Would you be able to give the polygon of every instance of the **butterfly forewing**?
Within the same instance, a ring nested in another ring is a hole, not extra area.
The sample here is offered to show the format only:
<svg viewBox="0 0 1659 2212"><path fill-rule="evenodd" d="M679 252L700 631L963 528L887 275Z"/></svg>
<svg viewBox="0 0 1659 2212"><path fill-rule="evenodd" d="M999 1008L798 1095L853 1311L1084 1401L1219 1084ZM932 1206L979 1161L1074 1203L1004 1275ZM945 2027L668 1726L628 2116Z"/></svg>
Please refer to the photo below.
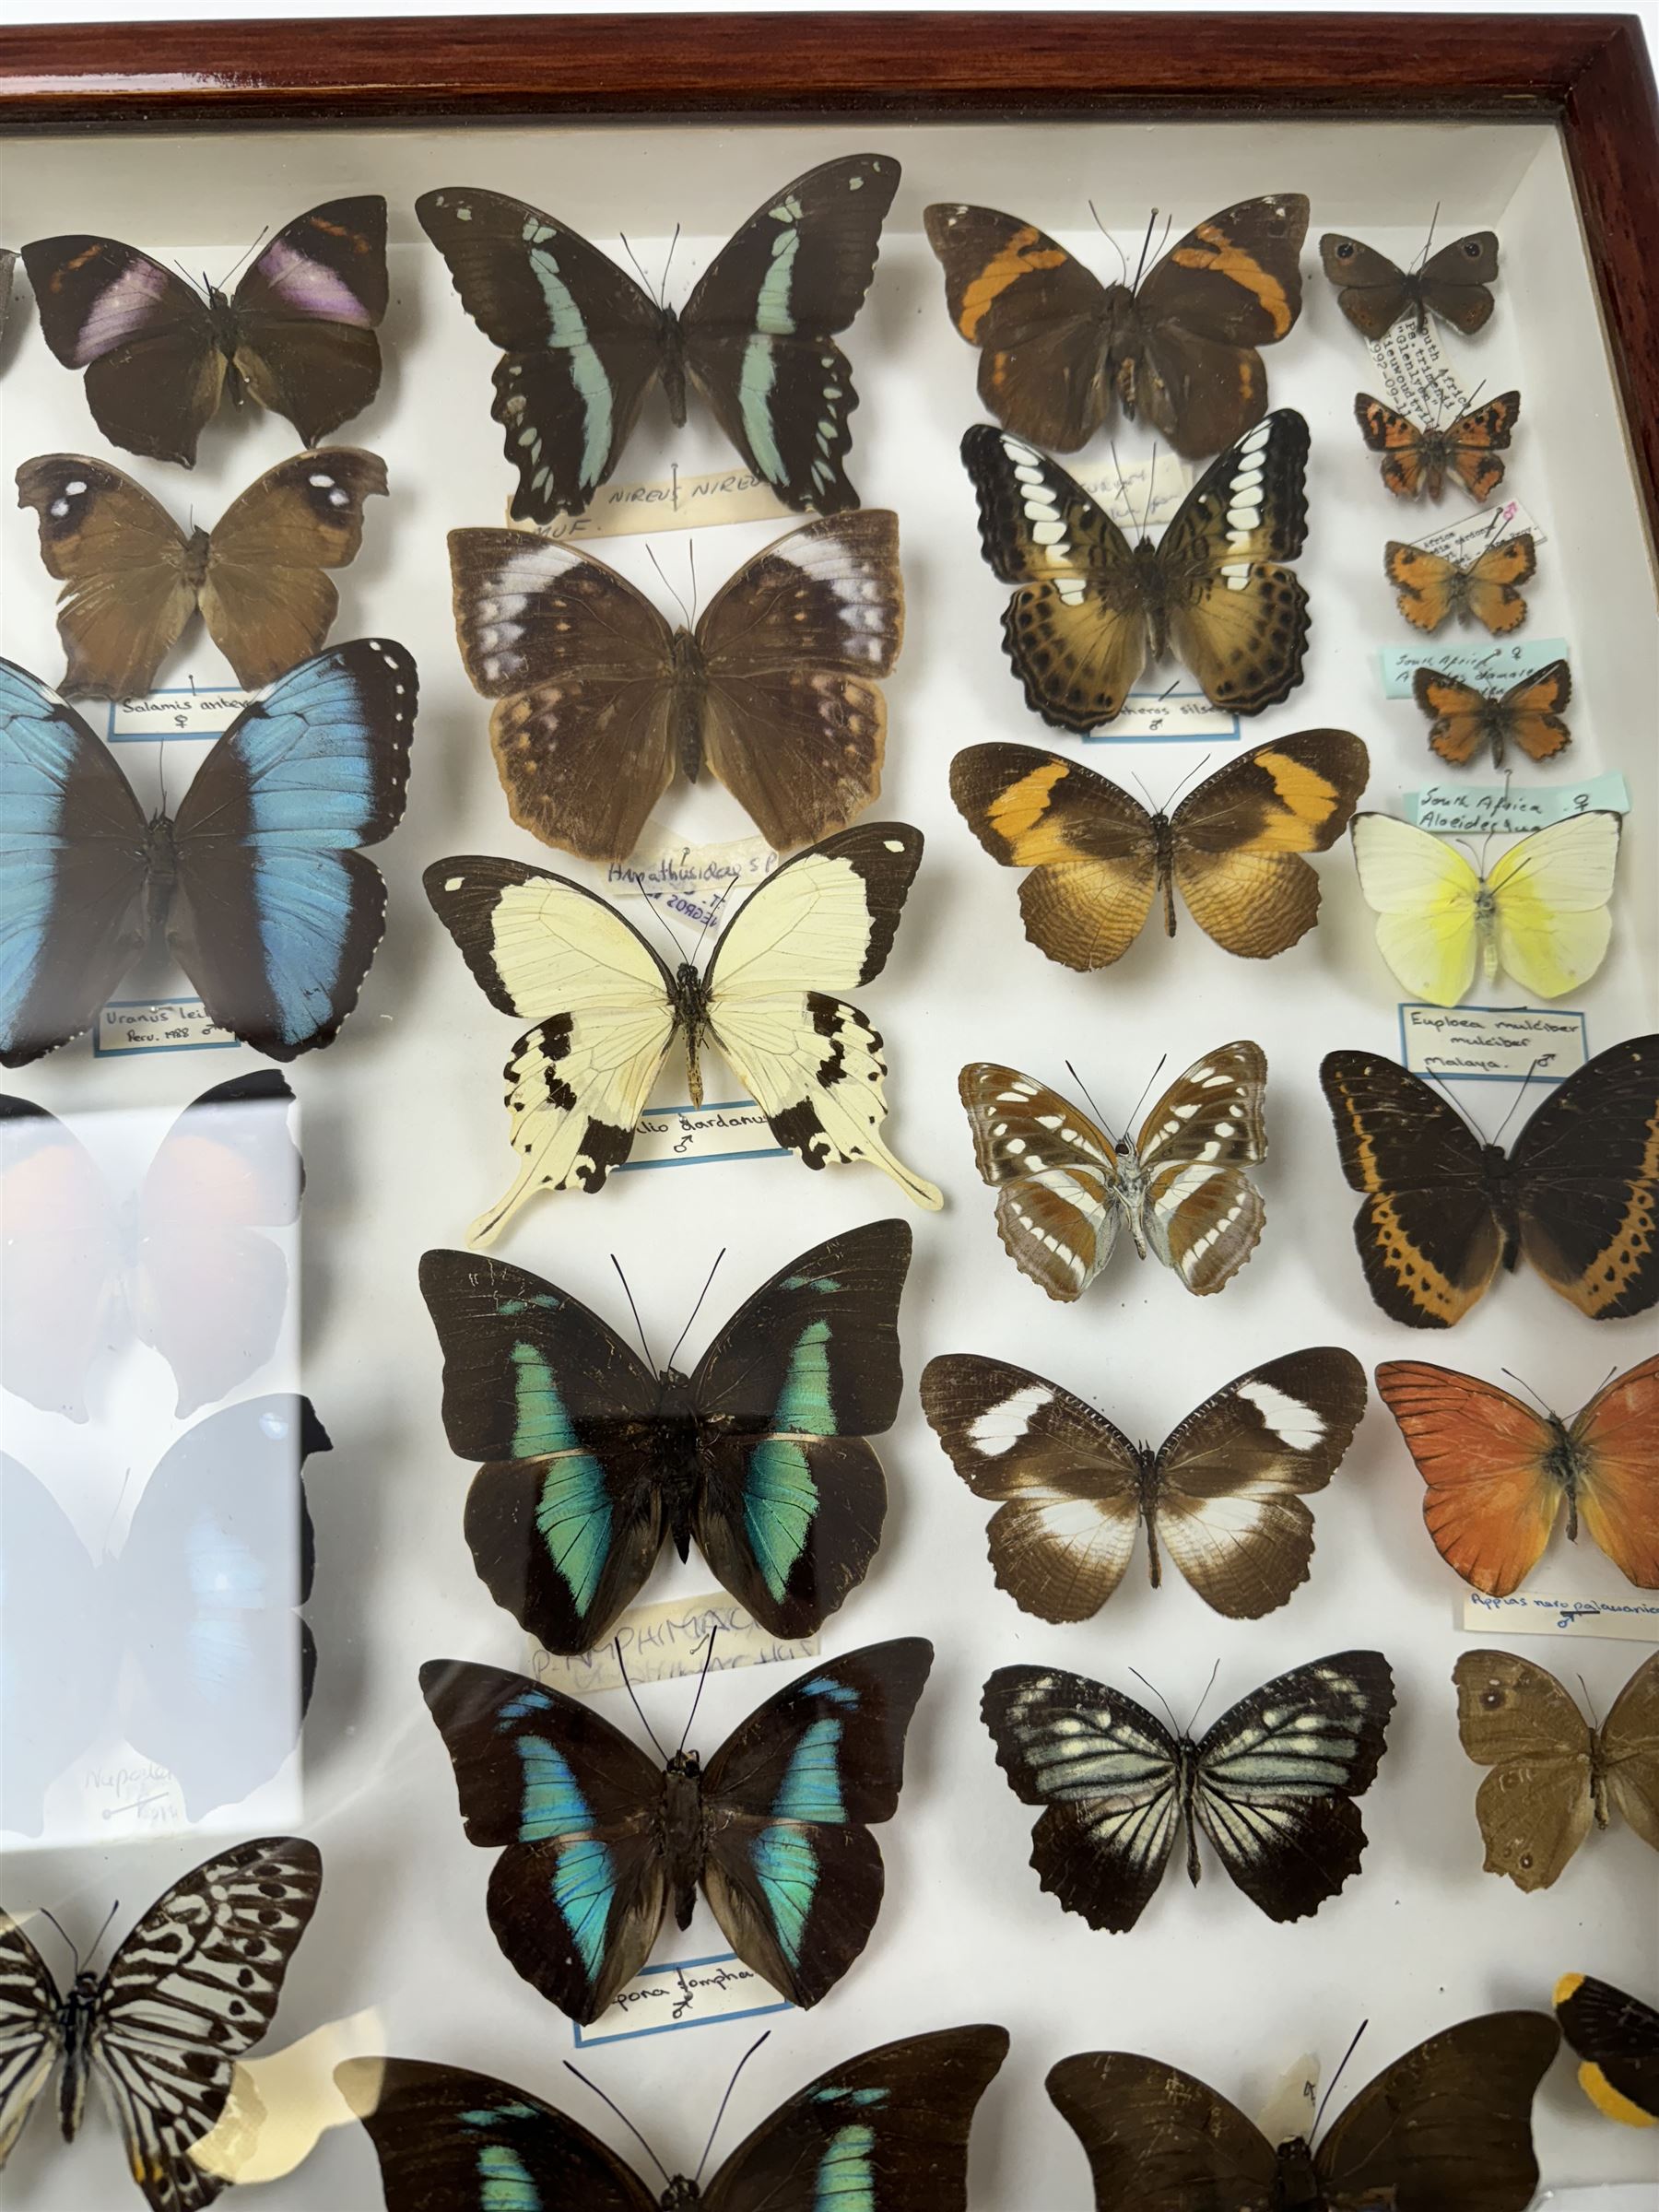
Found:
<svg viewBox="0 0 1659 2212"><path fill-rule="evenodd" d="M995 1218L999 1237L1016 1265L1054 1299L1068 1302L1078 1296L1109 1259L1126 1205L1112 1140L1060 1095L1012 1068L981 1062L961 1069L958 1088L969 1118L980 1175L996 1193Z"/></svg>
<svg viewBox="0 0 1659 2212"><path fill-rule="evenodd" d="M62 1998L53 1976L22 1926L9 1914L0 1911L0 2166L4 2166L38 2099L46 2088L63 2051ZM8 1520L8 1544L17 1542L18 1523ZM16 1747L17 1740L8 1731L8 1742Z"/></svg>
<svg viewBox="0 0 1659 2212"><path fill-rule="evenodd" d="M1186 1069L1156 1103L1144 1121L1134 1148L1138 1161L1138 1222L1147 1245L1196 1296L1218 1292L1251 1256L1265 1223L1265 1206L1243 1167L1265 1158L1266 1143L1264 1116L1266 1063L1260 1047L1248 1040L1222 1046Z"/></svg>
<svg viewBox="0 0 1659 2212"><path fill-rule="evenodd" d="M1274 2147L1235 2106L1195 2078L1159 2062L1122 2052L1089 2052L1066 2058L1052 2068L1046 2078L1047 2094L1078 2136L1089 2162L1097 2212L1192 2212L1202 2204L1226 2205L1229 2212L1267 2212L1281 2200L1277 2190L1277 2162Z"/></svg>

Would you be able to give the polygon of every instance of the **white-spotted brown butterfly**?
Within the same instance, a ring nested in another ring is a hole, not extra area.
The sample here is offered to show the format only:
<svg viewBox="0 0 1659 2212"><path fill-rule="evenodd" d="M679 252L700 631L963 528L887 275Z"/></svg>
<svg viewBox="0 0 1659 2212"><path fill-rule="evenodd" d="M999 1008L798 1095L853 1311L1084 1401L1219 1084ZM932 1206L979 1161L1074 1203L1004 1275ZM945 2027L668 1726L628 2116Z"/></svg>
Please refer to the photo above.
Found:
<svg viewBox="0 0 1659 2212"><path fill-rule="evenodd" d="M1489 288L1498 275L1499 241L1494 232L1483 231L1458 238L1430 257L1419 269L1403 270L1382 253L1344 234L1326 233L1320 240L1320 251L1326 277L1338 288L1338 304L1346 317L1368 340L1382 337L1406 314L1413 314L1418 331L1425 329L1430 313L1467 335L1480 330L1489 318L1495 305Z"/></svg>
<svg viewBox="0 0 1659 2212"><path fill-rule="evenodd" d="M1282 701L1300 682L1310 621L1306 590L1286 563L1301 552L1305 535L1304 469L1310 437L1302 416L1283 408L1264 418L1205 473L1154 545L1144 537L1134 547L1114 520L1073 478L1032 445L990 425L974 425L964 435L961 458L978 493L982 555L1000 582L1016 587L1003 617L1004 645L1031 709L1054 726L1083 733L1113 720L1147 664L1174 652L1215 705L1249 716Z"/></svg>
<svg viewBox="0 0 1659 2212"><path fill-rule="evenodd" d="M1264 1113L1266 1063L1259 1045L1240 1040L1202 1057L1172 1082L1145 1118L1137 1136L1112 1137L1058 1093L1009 1067L981 1063L963 1067L959 1081L982 1179L995 1191L997 1232L1014 1263L1054 1300L1073 1301L1107 1263L1121 1228L1126 1228L1139 1257L1151 1252L1197 1296L1219 1291L1247 1261L1259 1240L1265 1218L1264 1203L1245 1170L1266 1155Z"/></svg>
<svg viewBox="0 0 1659 2212"><path fill-rule="evenodd" d="M1381 476L1384 486L1398 498L1414 499L1425 493L1430 501L1439 501L1447 478L1455 476L1477 501L1484 501L1504 478L1505 465L1500 454L1508 448L1520 411L1520 393L1511 390L1444 424L1422 426L1366 394L1356 395L1354 412L1367 448L1382 456Z"/></svg>

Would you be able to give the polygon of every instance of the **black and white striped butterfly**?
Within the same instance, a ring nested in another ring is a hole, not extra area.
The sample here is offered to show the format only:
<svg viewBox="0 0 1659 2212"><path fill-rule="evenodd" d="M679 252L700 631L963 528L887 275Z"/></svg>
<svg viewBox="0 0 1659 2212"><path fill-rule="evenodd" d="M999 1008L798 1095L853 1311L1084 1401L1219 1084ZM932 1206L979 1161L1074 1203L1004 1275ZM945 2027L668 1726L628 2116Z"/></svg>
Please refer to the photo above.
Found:
<svg viewBox="0 0 1659 2212"><path fill-rule="evenodd" d="M1045 1808L1035 1829L1031 1862L1046 1889L1095 1927L1118 1932L1133 1927L1160 1882L1180 1830L1184 1829L1188 1877L1199 1881L1198 1831L1206 1833L1233 1881L1269 1918L1282 1923L1310 1916L1358 1870L1367 1839L1354 1800L1374 1780L1394 1700L1392 1673L1382 1653L1359 1650L1341 1653L1279 1676L1231 1707L1198 1741L1172 1732L1133 1700L1108 1686L1062 1670L1023 1665L999 1668L985 1684L981 1711L1011 1785L1021 1801Z"/></svg>
<svg viewBox="0 0 1659 2212"><path fill-rule="evenodd" d="M95 2079L124 2136L133 2176L155 2212L193 2212L216 2199L226 2181L195 2162L191 2153L215 2127L229 2096L235 2061L263 2036L276 2010L288 1966L319 1899L323 1863L314 1844L294 1836L249 1841L202 1864L167 1891L122 1942L103 1977L81 1971L65 1994L18 1922L0 1912L0 2166L5 2164L32 2109L61 2065L57 2112L65 2142L81 2127L88 2083Z"/></svg>

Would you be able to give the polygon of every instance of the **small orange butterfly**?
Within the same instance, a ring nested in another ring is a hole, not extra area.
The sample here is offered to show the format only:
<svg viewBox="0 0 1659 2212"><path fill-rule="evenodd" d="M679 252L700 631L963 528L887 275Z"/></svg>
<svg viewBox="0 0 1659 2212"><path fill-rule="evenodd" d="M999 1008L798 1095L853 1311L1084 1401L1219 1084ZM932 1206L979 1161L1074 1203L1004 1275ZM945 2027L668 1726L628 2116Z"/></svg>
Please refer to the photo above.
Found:
<svg viewBox="0 0 1659 2212"><path fill-rule="evenodd" d="M1485 500L1502 480L1506 469L1499 451L1508 448L1520 411L1520 393L1512 390L1441 427L1424 428L1364 393L1355 395L1355 414L1367 447L1383 456L1380 472L1385 487L1397 497L1413 500L1425 490L1430 500L1438 502L1448 475L1456 475L1477 500Z"/></svg>
<svg viewBox="0 0 1659 2212"><path fill-rule="evenodd" d="M1500 539L1479 553L1472 561L1464 566L1418 545L1391 541L1385 548L1385 572L1396 590L1399 609L1410 624L1429 632L1437 629L1453 615L1472 619L1497 635L1517 629L1525 620L1526 606L1519 586L1531 579L1536 571L1535 542L1528 532Z"/></svg>
<svg viewBox="0 0 1659 2212"><path fill-rule="evenodd" d="M1506 691L1491 694L1430 666L1418 668L1413 678L1414 696L1421 711L1432 718L1428 742L1435 754L1453 764L1465 765L1489 741L1494 767L1502 768L1507 746L1512 740L1532 759L1539 762L1557 754L1572 741L1562 711L1572 697L1569 662L1558 659L1524 676Z"/></svg>

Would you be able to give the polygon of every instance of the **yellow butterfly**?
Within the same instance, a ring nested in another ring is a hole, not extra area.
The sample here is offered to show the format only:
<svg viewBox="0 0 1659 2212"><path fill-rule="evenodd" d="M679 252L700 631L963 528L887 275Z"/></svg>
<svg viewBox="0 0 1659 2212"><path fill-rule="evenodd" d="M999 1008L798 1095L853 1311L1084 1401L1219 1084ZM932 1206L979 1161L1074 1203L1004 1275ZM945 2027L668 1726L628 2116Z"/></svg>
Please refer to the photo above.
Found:
<svg viewBox="0 0 1659 2212"><path fill-rule="evenodd" d="M1576 988L1595 972L1606 953L1611 928L1608 911L1619 840L1620 816L1608 810L1589 810L1565 818L1519 841L1484 875L1454 845L1399 818L1371 812L1357 813L1349 827L1363 895L1379 918L1376 936L1383 957L1401 984L1418 1000L1440 1006L1458 1004L1482 969L1489 986L1501 970L1535 996L1552 1000Z"/></svg>

